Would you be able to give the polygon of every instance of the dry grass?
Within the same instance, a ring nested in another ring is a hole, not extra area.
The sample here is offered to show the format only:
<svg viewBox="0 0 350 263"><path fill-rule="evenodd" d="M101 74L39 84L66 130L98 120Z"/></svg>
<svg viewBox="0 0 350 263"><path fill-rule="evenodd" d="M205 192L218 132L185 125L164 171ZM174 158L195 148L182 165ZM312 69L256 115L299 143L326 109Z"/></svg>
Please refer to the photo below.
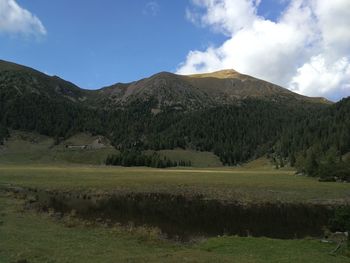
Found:
<svg viewBox="0 0 350 263"><path fill-rule="evenodd" d="M248 168L176 169L131 168L96 166L31 165L1 165L0 170L0 185L13 185L65 190L75 190L93 192L113 192L117 191L138 192L160 192L189 195L200 194L210 199L237 201L246 203L253 202L298 202L321 203L342 203L350 201L350 184L342 183L321 183L313 178L295 176L293 171L268 169Z"/></svg>

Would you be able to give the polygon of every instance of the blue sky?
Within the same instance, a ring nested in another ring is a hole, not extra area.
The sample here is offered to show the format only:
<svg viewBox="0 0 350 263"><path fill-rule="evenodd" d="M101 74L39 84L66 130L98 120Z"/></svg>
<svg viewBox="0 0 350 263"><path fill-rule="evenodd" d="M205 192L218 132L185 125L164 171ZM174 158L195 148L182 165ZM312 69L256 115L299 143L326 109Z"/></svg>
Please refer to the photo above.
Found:
<svg viewBox="0 0 350 263"><path fill-rule="evenodd" d="M192 7L188 0L160 0L156 1L140 0L126 0L122 1L108 0L100 1L72 0L46 0L26 1L22 0L16 2L22 7L28 10L40 19L47 32L46 36L31 36L0 34L0 55L2 59L8 60L33 67L47 73L56 75L73 82L84 88L97 88L117 82L127 82L139 79L160 71L169 71L174 72L190 50L197 49L204 49L211 45L218 45L226 36L214 32L210 29L194 25L187 20L185 16L186 8ZM272 1L267 1L261 12L274 15Z"/></svg>
<svg viewBox="0 0 350 263"><path fill-rule="evenodd" d="M83 88L95 89L118 82L128 82L140 79L161 71L167 71L186 74L233 68L239 71L277 84L304 95L313 96L323 96L336 101L350 94L350 45L350 0L329 1L319 0L140 0L49 0L0 0L0 58L29 66L51 75L57 75L78 85Z"/></svg>
<svg viewBox="0 0 350 263"><path fill-rule="evenodd" d="M218 43L224 36L214 33L210 30L194 26L185 17L185 9L189 3L185 0L169 0L154 2L158 5L154 11L149 0L127 0L123 1L107 0L103 1L69 0L37 0L35 1L17 1L21 6L37 16L41 20L47 31L47 35L38 37L4 34L0 35L0 54L1 58L30 66L51 74L58 75L79 85L86 88L97 88L117 82L126 82L135 80L160 71L175 71L179 63L184 60L189 50L197 48L205 47L210 43Z"/></svg>

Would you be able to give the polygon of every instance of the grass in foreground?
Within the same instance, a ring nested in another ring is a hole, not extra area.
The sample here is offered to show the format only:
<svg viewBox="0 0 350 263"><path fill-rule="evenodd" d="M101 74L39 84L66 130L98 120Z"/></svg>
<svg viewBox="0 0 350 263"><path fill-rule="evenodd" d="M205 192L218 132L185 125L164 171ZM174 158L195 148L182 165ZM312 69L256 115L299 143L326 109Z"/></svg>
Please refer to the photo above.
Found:
<svg viewBox="0 0 350 263"><path fill-rule="evenodd" d="M293 171L268 169L248 168L240 168L230 169L226 168L208 169L165 169L137 168L78 166L6 165L0 165L0 186L11 184L17 186L22 186L62 190L78 190L92 192L111 192L120 190L134 192L164 192L174 194L201 194L208 198L224 200L231 200L245 202L305 202L333 204L339 202L350 202L350 184L342 183L322 183L313 178L295 176Z"/></svg>
<svg viewBox="0 0 350 263"><path fill-rule="evenodd" d="M96 263L121 262L238 262L242 263L263 262L296 262L315 262L319 263L340 262L349 262L349 258L341 254L334 256L328 254L334 249L335 244L322 243L316 240L277 240L266 238L256 238L226 237L212 238L192 244L182 244L159 239L153 232L146 229L127 229L119 227L109 228L101 226L85 226L81 223L69 227L62 221L55 221L46 214L40 214L23 210L23 201L15 199L11 196L0 193L0 263L15 262L25 259L32 263L39 262L68 262L85 263L92 262Z"/></svg>

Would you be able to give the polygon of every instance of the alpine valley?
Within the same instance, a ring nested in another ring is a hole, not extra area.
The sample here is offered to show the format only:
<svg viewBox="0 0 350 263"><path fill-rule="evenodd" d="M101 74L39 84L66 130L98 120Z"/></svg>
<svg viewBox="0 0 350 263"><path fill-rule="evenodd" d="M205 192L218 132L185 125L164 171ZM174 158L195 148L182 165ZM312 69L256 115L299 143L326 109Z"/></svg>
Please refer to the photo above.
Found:
<svg viewBox="0 0 350 263"><path fill-rule="evenodd" d="M67 148L67 140L80 134L88 134L108 141L108 145L121 155L117 163L129 166L140 164L134 159L150 152L166 152L166 150L181 150L211 153L220 165L237 165L266 156L277 168L286 165L297 166L299 171L311 175L318 175L319 167L329 161L335 163L346 161L350 150L350 97L335 103L323 98L315 98L299 95L281 87L232 70L224 70L212 73L192 75L178 75L166 72L162 72L141 80L129 83L119 83L96 90L85 90L56 76L50 76L30 68L6 61L0 61L0 138L3 154L6 155L6 144L19 132L32 133L53 138L52 148L63 143ZM185 158L182 164L195 165ZM108 162L113 163L111 155ZM349 175L343 175L348 181Z"/></svg>

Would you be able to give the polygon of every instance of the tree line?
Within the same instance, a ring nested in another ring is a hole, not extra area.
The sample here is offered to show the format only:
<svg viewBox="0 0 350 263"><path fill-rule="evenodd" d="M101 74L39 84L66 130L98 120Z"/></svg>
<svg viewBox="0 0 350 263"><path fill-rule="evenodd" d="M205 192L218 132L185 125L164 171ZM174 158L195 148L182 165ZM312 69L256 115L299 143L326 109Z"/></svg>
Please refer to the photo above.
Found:
<svg viewBox="0 0 350 263"><path fill-rule="evenodd" d="M138 151L129 150L125 150L117 154L109 155L106 160L106 165L127 166L125 167L136 166L142 166L158 168L162 168L182 166L192 166L191 161L186 161L182 160L178 161L173 161L164 156L163 158L160 154L156 152L150 154L146 154Z"/></svg>

